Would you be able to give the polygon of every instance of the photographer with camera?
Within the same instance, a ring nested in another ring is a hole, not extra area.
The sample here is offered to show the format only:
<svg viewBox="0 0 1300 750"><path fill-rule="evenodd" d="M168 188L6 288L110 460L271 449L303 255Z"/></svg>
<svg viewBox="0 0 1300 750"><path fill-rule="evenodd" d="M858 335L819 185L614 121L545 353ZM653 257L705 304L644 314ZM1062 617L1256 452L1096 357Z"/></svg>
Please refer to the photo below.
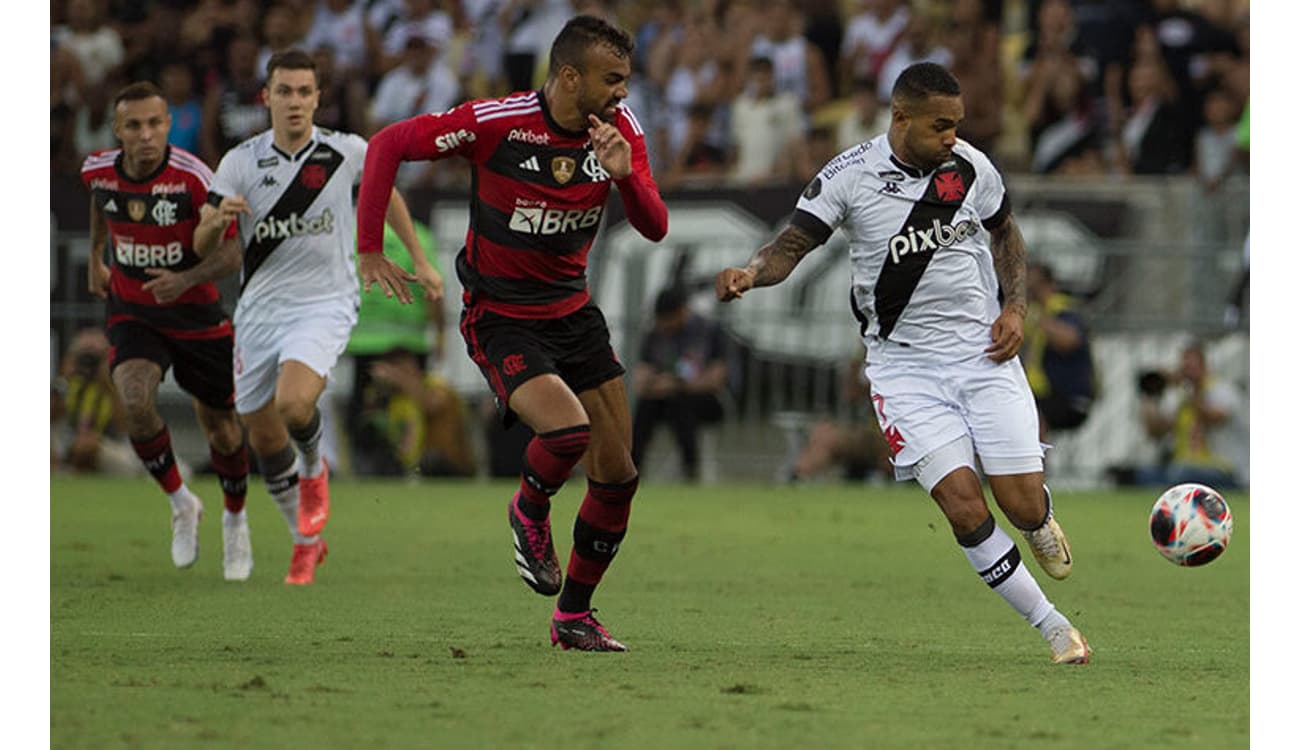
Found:
<svg viewBox="0 0 1300 750"><path fill-rule="evenodd" d="M142 469L123 433L124 415L108 370L109 341L103 332L95 329L86 329L77 333L62 358L57 379L53 385L56 412L52 414L52 462L56 469L69 469L80 472L97 472L115 475L130 475L142 473Z"/></svg>
<svg viewBox="0 0 1300 750"><path fill-rule="evenodd" d="M1141 485L1164 487L1189 482L1205 484L1221 490L1239 487L1248 481L1248 433L1244 400L1232 383L1211 376L1208 371L1203 345L1195 340L1184 347L1178 372L1147 371L1139 374L1140 418L1149 437L1166 442L1168 460L1160 465L1138 468L1135 481Z"/></svg>

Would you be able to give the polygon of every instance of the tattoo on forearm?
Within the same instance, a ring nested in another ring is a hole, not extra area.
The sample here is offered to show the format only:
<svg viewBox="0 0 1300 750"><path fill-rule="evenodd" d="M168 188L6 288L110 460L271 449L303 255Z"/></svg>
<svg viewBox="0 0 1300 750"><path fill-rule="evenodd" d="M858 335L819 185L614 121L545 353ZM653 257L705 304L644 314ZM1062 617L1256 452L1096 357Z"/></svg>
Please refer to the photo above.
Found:
<svg viewBox="0 0 1300 750"><path fill-rule="evenodd" d="M816 247L815 240L805 231L795 226L787 226L773 241L760 248L748 265L755 273L753 285L757 287L773 285L787 278L801 259Z"/></svg>
<svg viewBox="0 0 1300 750"><path fill-rule="evenodd" d="M996 273L1004 298L1003 304L1004 308L1016 306L1023 312L1027 307L1026 276L1026 250L1023 237L1014 218L1008 217L1000 227L993 231L991 247Z"/></svg>

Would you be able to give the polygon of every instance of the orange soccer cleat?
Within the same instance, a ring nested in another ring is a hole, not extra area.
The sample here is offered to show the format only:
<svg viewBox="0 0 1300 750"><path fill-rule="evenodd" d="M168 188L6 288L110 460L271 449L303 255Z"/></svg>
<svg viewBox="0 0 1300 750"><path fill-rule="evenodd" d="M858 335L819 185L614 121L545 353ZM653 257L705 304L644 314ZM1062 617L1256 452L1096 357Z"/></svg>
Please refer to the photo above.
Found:
<svg viewBox="0 0 1300 750"><path fill-rule="evenodd" d="M317 565L324 562L327 552L327 546L324 540L320 539L314 543L306 544L295 544L289 571L284 580L285 584L298 585L304 585L311 584L314 580L314 573Z"/></svg>
<svg viewBox="0 0 1300 750"><path fill-rule="evenodd" d="M330 510L328 481L329 473L328 463L324 461L324 468L318 476L312 478L300 477L298 485L299 489L298 528L301 535L309 537L319 534L323 529L328 519Z"/></svg>

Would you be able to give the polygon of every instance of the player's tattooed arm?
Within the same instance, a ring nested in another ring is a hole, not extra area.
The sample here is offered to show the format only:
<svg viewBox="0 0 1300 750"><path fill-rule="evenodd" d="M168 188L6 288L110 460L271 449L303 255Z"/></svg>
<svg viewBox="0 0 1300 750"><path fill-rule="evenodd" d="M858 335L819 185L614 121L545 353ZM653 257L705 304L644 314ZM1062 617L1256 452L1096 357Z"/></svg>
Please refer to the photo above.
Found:
<svg viewBox="0 0 1300 750"><path fill-rule="evenodd" d="M770 242L759 249L745 268L726 268L715 277L715 290L720 301L729 301L740 297L751 288L775 285L788 277L803 257L821 244L805 230L793 225L789 225Z"/></svg>
<svg viewBox="0 0 1300 750"><path fill-rule="evenodd" d="M242 263L242 246L237 237L227 237L219 241L216 249L202 256L198 264L183 271L174 271L162 268L146 268L144 272L152 278L141 287L146 291L151 292L160 304L168 304L175 301L189 289L197 285L217 280L238 271Z"/></svg>
<svg viewBox="0 0 1300 750"><path fill-rule="evenodd" d="M1003 362L1011 359L1017 354L1023 341L1024 318L1027 310L1026 269L1026 250L1024 240L1013 215L1009 215L1002 223L991 230L991 249L996 273L1003 297L1002 311L991 327L991 344L984 350L995 362Z"/></svg>

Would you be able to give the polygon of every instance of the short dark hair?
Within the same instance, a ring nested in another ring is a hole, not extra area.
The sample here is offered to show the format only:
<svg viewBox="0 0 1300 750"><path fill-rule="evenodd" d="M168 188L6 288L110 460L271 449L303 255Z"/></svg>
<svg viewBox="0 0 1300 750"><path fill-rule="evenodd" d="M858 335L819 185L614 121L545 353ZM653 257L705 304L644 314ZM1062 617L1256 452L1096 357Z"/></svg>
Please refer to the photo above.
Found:
<svg viewBox="0 0 1300 750"><path fill-rule="evenodd" d="M673 286L664 289L658 293L654 305L654 315L658 317L679 311L688 305L688 297L686 292L681 286Z"/></svg>
<svg viewBox="0 0 1300 750"><path fill-rule="evenodd" d="M586 49L602 44L609 46L619 58L629 57L633 51L634 43L631 37L624 31L595 16L579 15L570 19L556 37L550 50L549 75L556 75L562 66L567 65L582 71Z"/></svg>
<svg viewBox="0 0 1300 750"><path fill-rule="evenodd" d="M118 90L113 99L113 106L115 110L117 105L125 101L136 101L156 97L166 100L164 94L157 85L149 81L136 81Z"/></svg>
<svg viewBox="0 0 1300 750"><path fill-rule="evenodd" d="M914 102L933 95L950 96L960 96L961 92L959 83L955 76L943 66L932 62L920 62L907 67L899 76L892 89L891 98Z"/></svg>
<svg viewBox="0 0 1300 750"><path fill-rule="evenodd" d="M274 53L268 60L266 68L266 80L268 84L275 69L298 70L311 70L314 76L318 76L316 62L312 55L300 49L295 48Z"/></svg>

